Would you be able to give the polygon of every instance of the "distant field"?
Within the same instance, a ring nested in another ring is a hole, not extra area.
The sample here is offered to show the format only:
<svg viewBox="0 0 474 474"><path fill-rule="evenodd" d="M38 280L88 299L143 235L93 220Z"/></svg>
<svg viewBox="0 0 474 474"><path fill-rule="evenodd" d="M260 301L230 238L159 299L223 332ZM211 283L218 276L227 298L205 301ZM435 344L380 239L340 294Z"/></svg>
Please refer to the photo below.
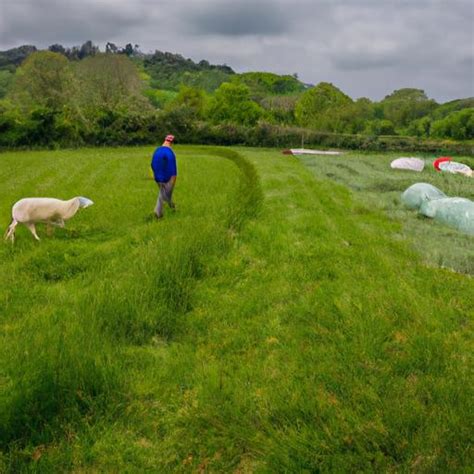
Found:
<svg viewBox="0 0 474 474"><path fill-rule="evenodd" d="M389 217L399 221L401 225L399 237L410 241L412 245L429 265L449 268L459 272L474 275L474 238L423 216L403 206L400 197L402 192L414 183L423 182L432 184L440 189L448 196L459 196L474 200L474 180L463 176L437 172L431 164L435 157L434 155L421 156L426 163L423 173L400 170L392 170L389 165L392 160L403 155L392 153L378 154L361 154L354 151L340 156L303 156L298 159L311 169L318 178L331 180L348 187L357 201L370 208L383 210ZM454 161L460 161L474 168L474 159L470 157L454 157Z"/></svg>
<svg viewBox="0 0 474 474"><path fill-rule="evenodd" d="M349 155L340 159L287 157L276 150L177 147L179 175L176 193L177 213L167 212L159 223L151 216L157 192L148 170L152 148L88 149L74 151L1 153L0 158L0 224L7 227L12 203L26 195L65 197L84 195L97 203L81 212L51 238L40 228L41 243L35 242L27 230L20 229L15 245L0 244L0 472L399 472L468 472L474 461L472 446L472 329L474 281L471 277L436 267L437 262L468 274L472 269L472 240L413 216L398 205L399 190L415 181L413 176L384 170L390 156ZM428 175L446 194L473 195L453 179ZM440 238L454 242L464 250L450 250L444 260L430 256ZM431 251L418 253L419 241L422 237ZM353 194L334 179L357 191Z"/></svg>

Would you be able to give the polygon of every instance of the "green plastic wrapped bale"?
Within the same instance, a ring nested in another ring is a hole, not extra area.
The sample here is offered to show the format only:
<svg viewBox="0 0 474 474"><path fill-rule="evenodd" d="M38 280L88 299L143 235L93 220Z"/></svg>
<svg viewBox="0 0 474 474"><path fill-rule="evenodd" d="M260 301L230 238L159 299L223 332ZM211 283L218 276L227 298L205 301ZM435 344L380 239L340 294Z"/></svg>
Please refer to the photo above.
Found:
<svg viewBox="0 0 474 474"><path fill-rule="evenodd" d="M429 201L424 202L420 208L420 213L468 234L474 235L474 202L468 199L457 197L446 198Z"/></svg>
<svg viewBox="0 0 474 474"><path fill-rule="evenodd" d="M429 201L445 198L447 197L443 192L434 186L430 184L426 183L416 183L405 190L401 197L403 204L412 209L419 209L422 204Z"/></svg>

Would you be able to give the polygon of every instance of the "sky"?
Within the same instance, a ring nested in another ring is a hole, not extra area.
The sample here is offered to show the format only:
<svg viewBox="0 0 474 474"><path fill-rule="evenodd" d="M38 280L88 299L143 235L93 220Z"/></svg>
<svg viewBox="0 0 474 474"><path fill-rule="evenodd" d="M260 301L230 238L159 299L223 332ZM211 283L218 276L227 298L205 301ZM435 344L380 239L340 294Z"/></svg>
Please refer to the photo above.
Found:
<svg viewBox="0 0 474 474"><path fill-rule="evenodd" d="M322 81L330 82L355 99L361 97L379 100L396 89L411 87L422 89L439 102L474 96L474 0L150 0L0 0L0 51L30 43L42 49L57 42L66 46L79 45L90 39L102 48L109 41L123 47L126 43L138 44L143 52L169 51L197 61L205 59L214 64L227 64L237 72L266 71L282 74L297 74L303 82L316 84Z"/></svg>

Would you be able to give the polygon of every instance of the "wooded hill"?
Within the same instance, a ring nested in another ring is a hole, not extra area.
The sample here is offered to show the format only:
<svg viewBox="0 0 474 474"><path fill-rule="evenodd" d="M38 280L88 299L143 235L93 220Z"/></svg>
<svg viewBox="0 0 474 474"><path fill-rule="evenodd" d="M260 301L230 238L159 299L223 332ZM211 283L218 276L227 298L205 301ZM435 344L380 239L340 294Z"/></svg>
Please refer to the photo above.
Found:
<svg viewBox="0 0 474 474"><path fill-rule="evenodd" d="M82 45L68 48L58 44L52 45L45 51L39 51L35 46L27 45L0 52L0 146L14 147L19 146L44 145L46 132L50 143L74 145L87 144L146 143L155 133L157 120L169 130L176 130L187 142L240 143L279 146L301 140L302 133L326 146L374 147L374 137L387 136L396 137L396 141L387 148L405 148L398 137L415 137L419 140L407 147L421 150L420 141L445 139L461 141L474 140L474 98L463 98L443 104L429 98L423 90L410 88L396 90L378 102L365 98L353 99L329 82L313 86L302 83L296 75L279 75L267 72L250 72L239 74L227 65L214 65L205 60L197 62L174 53L158 51L150 54L143 54L138 46L130 43L123 48L108 42L103 52L89 40ZM249 142L244 138L253 133L258 135ZM323 142L320 134L327 134ZM208 128L219 127L218 131Z"/></svg>

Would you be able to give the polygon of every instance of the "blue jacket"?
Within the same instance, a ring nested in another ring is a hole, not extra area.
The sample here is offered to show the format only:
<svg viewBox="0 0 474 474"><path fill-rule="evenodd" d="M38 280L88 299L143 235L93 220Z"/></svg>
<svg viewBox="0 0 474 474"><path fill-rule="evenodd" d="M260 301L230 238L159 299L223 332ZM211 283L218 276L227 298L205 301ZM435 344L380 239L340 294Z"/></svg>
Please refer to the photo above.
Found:
<svg viewBox="0 0 474 474"><path fill-rule="evenodd" d="M176 158L174 153L171 148L165 146L161 146L156 149L153 155L151 166L153 170L154 176L155 181L160 182L167 182L173 176L177 176Z"/></svg>

